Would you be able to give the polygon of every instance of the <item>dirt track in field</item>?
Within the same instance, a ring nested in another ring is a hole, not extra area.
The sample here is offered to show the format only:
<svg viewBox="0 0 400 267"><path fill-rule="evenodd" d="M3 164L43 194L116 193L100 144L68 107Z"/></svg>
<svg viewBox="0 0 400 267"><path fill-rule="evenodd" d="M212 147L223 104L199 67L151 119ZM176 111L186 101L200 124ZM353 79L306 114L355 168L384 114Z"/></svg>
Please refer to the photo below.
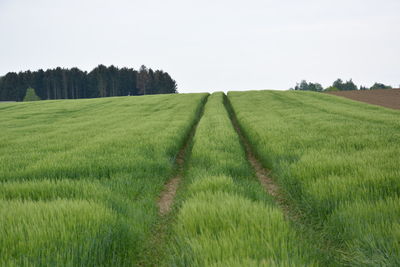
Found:
<svg viewBox="0 0 400 267"><path fill-rule="evenodd" d="M182 179L184 171L185 160L185 156L194 136L199 122L203 114L205 105L206 106L207 98L202 105L202 106L197 119L191 130L189 135L185 141L185 143L178 153L176 158L176 162L177 168L176 175L165 184L164 191L162 192L158 201L159 210L159 214L162 216L167 215L171 210L173 203L179 184Z"/></svg>
<svg viewBox="0 0 400 267"><path fill-rule="evenodd" d="M261 184L266 192L267 192L275 198L279 198L279 189L275 182L270 178L269 173L262 165L256 157L252 150L250 145L248 141L244 136L236 119L237 118L232 118L232 122L234 127L240 138L243 145L249 162L253 168L258 179Z"/></svg>
<svg viewBox="0 0 400 267"><path fill-rule="evenodd" d="M231 120L232 124L236 131L240 139L246 153L247 159L253 168L258 179L265 191L273 197L284 213L287 217L291 212L281 193L279 186L270 176L270 171L263 167L263 166L254 153L249 142L242 132L229 100L226 99L226 104ZM295 217L291 214L290 215L291 217Z"/></svg>
<svg viewBox="0 0 400 267"><path fill-rule="evenodd" d="M166 257L165 255L166 251L164 246L167 233L170 226L173 214L171 212L174 202L175 196L179 187L179 185L184 175L186 153L188 153L199 122L201 120L208 97L207 96L200 108L196 121L184 143L177 155L175 160L176 168L175 174L171 179L166 182L157 202L160 217L158 221L154 226L150 237L144 247L143 254L138 261L138 266L158 266L163 265L162 260Z"/></svg>
<svg viewBox="0 0 400 267"><path fill-rule="evenodd" d="M329 92L327 93L348 98L354 100L364 102L371 104L382 106L394 109L400 109L400 89L380 89L376 90L371 90L343 91Z"/></svg>
<svg viewBox="0 0 400 267"><path fill-rule="evenodd" d="M187 144L186 144L184 148L181 149L177 157L176 163L177 163L178 168L178 172L175 177L169 180L165 186L164 190L161 194L160 198L158 202L159 210L160 215L165 215L169 213L171 209L175 195L182 177L183 173L183 169L185 153Z"/></svg>

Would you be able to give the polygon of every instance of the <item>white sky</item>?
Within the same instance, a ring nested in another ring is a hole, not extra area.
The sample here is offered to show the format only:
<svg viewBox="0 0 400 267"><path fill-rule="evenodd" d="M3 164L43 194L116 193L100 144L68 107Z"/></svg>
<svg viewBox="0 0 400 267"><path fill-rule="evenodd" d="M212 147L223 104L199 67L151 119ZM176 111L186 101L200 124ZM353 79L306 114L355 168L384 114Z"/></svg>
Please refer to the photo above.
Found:
<svg viewBox="0 0 400 267"><path fill-rule="evenodd" d="M0 0L0 76L12 71L46 69L58 66L71 68L75 66L84 70L90 70L99 64L138 68L142 64L169 72L176 81L180 92L193 92L222 90L287 89L303 79L329 86L336 78L351 79L357 84L369 86L376 81L398 87L400 83L400 0L249 0L245 1L227 0L140 0Z"/></svg>

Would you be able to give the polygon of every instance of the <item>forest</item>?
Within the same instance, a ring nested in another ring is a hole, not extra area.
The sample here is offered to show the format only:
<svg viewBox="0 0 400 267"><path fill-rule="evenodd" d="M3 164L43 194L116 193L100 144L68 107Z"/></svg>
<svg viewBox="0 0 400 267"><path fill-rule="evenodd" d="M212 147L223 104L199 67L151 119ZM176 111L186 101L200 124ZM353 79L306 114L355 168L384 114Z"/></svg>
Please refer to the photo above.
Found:
<svg viewBox="0 0 400 267"><path fill-rule="evenodd" d="M45 71L41 69L37 71L11 72L0 78L0 101L21 101L23 100L28 88L33 88L37 96L42 100L49 99L67 99L90 98L117 96L160 94L164 94L177 93L177 84L168 73L161 70L153 70L143 65L138 71L131 68L119 68L112 65L108 67L104 65L100 65L89 72L80 70L76 67L69 69L58 67L54 69L48 69Z"/></svg>

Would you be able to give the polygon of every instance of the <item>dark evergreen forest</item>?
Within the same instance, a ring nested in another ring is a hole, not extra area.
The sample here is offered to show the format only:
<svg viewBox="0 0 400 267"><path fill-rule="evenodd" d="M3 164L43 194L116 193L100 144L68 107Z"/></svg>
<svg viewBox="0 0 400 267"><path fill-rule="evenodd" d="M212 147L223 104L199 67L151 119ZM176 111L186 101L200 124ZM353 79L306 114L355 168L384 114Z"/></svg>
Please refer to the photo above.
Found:
<svg viewBox="0 0 400 267"><path fill-rule="evenodd" d="M29 87L33 88L40 99L66 99L89 98L117 96L177 93L177 85L167 72L160 70L154 71L143 66L137 71L131 68L119 68L112 65L108 67L100 65L89 72L83 71L77 68L66 69L58 67L54 69L49 69L45 71L41 69L37 71L11 72L0 78L0 101L22 101Z"/></svg>

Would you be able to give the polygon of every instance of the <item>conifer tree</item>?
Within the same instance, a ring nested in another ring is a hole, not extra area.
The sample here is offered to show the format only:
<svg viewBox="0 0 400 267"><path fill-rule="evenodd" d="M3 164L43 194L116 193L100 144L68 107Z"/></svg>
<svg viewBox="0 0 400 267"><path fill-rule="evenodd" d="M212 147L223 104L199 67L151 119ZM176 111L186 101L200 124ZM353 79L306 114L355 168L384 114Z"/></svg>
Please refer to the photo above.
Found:
<svg viewBox="0 0 400 267"><path fill-rule="evenodd" d="M36 95L38 94L36 94L34 89L30 87L30 88L27 89L26 94L23 100L24 102L29 101L35 101L42 100Z"/></svg>

